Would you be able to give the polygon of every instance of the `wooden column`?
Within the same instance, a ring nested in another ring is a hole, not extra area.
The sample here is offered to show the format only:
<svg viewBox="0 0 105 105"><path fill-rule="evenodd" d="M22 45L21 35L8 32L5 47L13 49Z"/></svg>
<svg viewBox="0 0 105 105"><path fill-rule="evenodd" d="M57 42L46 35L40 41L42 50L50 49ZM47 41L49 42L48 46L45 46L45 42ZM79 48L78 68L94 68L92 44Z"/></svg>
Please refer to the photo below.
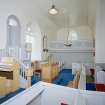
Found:
<svg viewBox="0 0 105 105"><path fill-rule="evenodd" d="M33 70L31 69L30 69L26 70L27 83L27 87L28 89L31 85L31 78L33 74Z"/></svg>

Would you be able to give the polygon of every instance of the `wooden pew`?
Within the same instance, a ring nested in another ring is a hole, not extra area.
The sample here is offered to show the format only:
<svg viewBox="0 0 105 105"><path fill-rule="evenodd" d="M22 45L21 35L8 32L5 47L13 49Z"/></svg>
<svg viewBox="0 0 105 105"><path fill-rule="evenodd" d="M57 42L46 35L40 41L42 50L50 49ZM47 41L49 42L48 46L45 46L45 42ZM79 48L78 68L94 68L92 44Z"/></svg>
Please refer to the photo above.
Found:
<svg viewBox="0 0 105 105"><path fill-rule="evenodd" d="M7 95L8 93L16 91L19 87L19 64L14 64L16 63L12 64L8 64L0 63L0 74L1 80L0 81L5 81L3 85L2 86L7 89L5 90ZM0 92L2 90L1 88ZM3 79L4 78L6 79Z"/></svg>
<svg viewBox="0 0 105 105"><path fill-rule="evenodd" d="M40 67L42 67L42 81L48 82L52 82L57 76L59 71L58 66L58 64L44 64Z"/></svg>
<svg viewBox="0 0 105 105"><path fill-rule="evenodd" d="M6 95L6 78L4 77L0 77L0 95L1 97Z"/></svg>
<svg viewBox="0 0 105 105"><path fill-rule="evenodd" d="M73 80L74 81L70 81L67 86L71 88L78 88L78 86L80 78L80 73L81 72L77 71L75 76Z"/></svg>

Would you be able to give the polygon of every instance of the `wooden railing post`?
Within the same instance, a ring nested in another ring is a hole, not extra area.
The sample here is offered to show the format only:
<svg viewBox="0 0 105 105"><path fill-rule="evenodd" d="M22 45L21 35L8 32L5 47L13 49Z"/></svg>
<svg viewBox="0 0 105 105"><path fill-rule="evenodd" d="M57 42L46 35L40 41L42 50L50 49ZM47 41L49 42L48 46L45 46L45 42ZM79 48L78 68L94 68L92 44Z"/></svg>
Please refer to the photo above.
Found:
<svg viewBox="0 0 105 105"><path fill-rule="evenodd" d="M33 70L31 69L27 69L25 73L27 78L27 87L28 89L31 85L31 78L33 74Z"/></svg>

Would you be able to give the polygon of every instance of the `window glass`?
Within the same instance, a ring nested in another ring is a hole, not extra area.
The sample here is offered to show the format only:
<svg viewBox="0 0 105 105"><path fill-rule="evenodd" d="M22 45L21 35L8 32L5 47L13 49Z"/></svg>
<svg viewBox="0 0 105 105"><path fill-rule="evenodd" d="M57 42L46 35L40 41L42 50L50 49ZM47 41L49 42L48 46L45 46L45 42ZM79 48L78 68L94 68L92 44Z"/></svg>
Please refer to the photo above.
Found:
<svg viewBox="0 0 105 105"><path fill-rule="evenodd" d="M78 40L78 35L76 31L72 30L73 31L70 31L69 35L68 40Z"/></svg>
<svg viewBox="0 0 105 105"><path fill-rule="evenodd" d="M11 48L12 46L12 48L21 47L21 28L18 18L14 15L10 15L7 20L7 48Z"/></svg>

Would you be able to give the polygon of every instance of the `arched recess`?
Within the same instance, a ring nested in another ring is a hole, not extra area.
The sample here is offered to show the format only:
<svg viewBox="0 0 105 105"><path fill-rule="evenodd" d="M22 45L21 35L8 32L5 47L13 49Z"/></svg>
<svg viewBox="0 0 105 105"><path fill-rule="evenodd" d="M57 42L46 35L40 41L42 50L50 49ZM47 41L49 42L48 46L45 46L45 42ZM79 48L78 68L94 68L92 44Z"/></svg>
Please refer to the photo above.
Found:
<svg viewBox="0 0 105 105"><path fill-rule="evenodd" d="M27 25L26 30L25 39L25 43L31 43L32 47L31 57L31 61L38 60L42 60L42 36L40 26L39 27L38 23L33 22L35 23L29 24Z"/></svg>
<svg viewBox="0 0 105 105"><path fill-rule="evenodd" d="M21 26L18 18L16 18L18 17L14 15L10 15L9 17L8 15L7 24L7 48L12 48L10 47L14 48L22 46L21 45Z"/></svg>
<svg viewBox="0 0 105 105"><path fill-rule="evenodd" d="M78 40L78 35L76 31L75 30L71 30L69 33L68 38L68 40L72 40L70 41L74 40Z"/></svg>

